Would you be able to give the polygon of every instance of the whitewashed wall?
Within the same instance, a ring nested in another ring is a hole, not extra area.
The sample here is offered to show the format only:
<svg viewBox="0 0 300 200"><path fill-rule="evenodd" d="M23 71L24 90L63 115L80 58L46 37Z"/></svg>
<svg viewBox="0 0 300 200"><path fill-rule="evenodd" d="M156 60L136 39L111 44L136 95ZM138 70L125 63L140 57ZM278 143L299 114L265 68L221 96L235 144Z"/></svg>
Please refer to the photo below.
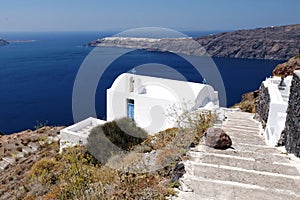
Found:
<svg viewBox="0 0 300 200"><path fill-rule="evenodd" d="M171 111L173 112L176 107L179 113L182 110L186 110L196 109L210 104L210 108L218 108L219 106L218 94L211 86L198 83L172 80L153 77L143 76L125 73L121 75L116 79L111 88L107 90L107 119L108 121L127 116L127 99L134 99L134 118L137 124L146 130L151 134L153 134L164 129L174 127L175 123L174 118L169 117Z"/></svg>

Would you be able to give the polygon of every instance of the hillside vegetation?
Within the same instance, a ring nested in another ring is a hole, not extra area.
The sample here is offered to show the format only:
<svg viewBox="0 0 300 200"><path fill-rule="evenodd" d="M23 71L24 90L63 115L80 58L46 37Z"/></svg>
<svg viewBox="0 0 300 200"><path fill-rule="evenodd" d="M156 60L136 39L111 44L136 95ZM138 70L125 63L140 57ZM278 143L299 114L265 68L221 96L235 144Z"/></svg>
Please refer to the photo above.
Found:
<svg viewBox="0 0 300 200"><path fill-rule="evenodd" d="M59 150L59 140L55 139L59 137L59 131L64 127L43 127L35 131L30 130L15 134L1 136L0 144L2 153L1 160L11 160L11 163L0 170L1 183L0 190L0 199L23 199L27 200L38 199L156 199L163 199L168 196L175 195L174 187L179 187L178 179L184 174L184 168L178 171L179 162L189 158L185 155L192 143L196 143L201 137L204 130L212 124L215 116L209 114L198 114L194 117L193 126L169 129L160 132L153 136L148 135L128 119L121 119L121 131L117 125L120 121L111 122L103 126L97 127L91 132L97 133L105 128L105 135L116 145L127 150L123 152L116 152L112 151L104 162L99 161L90 153L86 147L80 146L65 149L60 155ZM123 134L122 130L133 131L144 139L135 139L130 136L116 138ZM103 138L91 135L95 146L103 144ZM151 162L146 163L145 158Z"/></svg>

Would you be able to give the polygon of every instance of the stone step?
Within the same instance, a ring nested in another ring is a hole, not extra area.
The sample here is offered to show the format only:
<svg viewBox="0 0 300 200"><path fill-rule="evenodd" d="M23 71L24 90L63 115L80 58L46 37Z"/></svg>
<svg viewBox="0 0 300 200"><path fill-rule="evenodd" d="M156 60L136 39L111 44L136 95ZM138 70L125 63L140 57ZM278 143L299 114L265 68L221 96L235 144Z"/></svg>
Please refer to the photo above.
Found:
<svg viewBox="0 0 300 200"><path fill-rule="evenodd" d="M266 143L262 140L258 138L252 137L254 138L250 137L239 137L234 135L230 135L230 139L231 138L233 144L237 144L237 143L241 144L245 144L245 143L249 144L258 145L265 145Z"/></svg>
<svg viewBox="0 0 300 200"><path fill-rule="evenodd" d="M260 152L273 153L277 153L279 152L275 149L277 148L267 146L265 145L259 145L243 143L233 143L232 148L233 146L236 150L241 151L255 151Z"/></svg>
<svg viewBox="0 0 300 200"><path fill-rule="evenodd" d="M223 127L219 127L221 128L226 132L230 132L243 134L256 136L263 135L263 130L262 130L258 128L255 130L245 129L245 128L243 129L239 127L235 127L231 126L232 127L224 126Z"/></svg>
<svg viewBox="0 0 300 200"><path fill-rule="evenodd" d="M224 126L219 128L222 128L225 132L230 134L231 132L236 133L244 134L248 135L252 136L250 135L256 136L263 135L263 131L260 129L255 130L243 129L237 127L233 127Z"/></svg>
<svg viewBox="0 0 300 200"><path fill-rule="evenodd" d="M251 132L251 131L255 133L258 133L262 130L259 127L255 126L248 126L238 125L234 124L236 125L231 125L223 124L223 129L224 129L228 130L226 129L238 131L244 132L243 131L247 132Z"/></svg>
<svg viewBox="0 0 300 200"><path fill-rule="evenodd" d="M243 121L231 120L227 120L224 122L222 123L228 125L233 126L231 125L238 126L253 127L259 127L259 124L253 123L253 121Z"/></svg>
<svg viewBox="0 0 300 200"><path fill-rule="evenodd" d="M184 162L186 169L186 173L181 180L191 187L194 191L189 193L180 191L176 199L265 199L270 199L274 200L281 199L300 199L300 172L289 155L280 154L280 151L276 148L267 146L263 134L263 130L260 123L253 119L254 114L239 112L234 112L226 111L224 115L228 118L221 124L214 125L223 129L232 139L234 149L220 150L215 149L205 146L203 141L189 152L190 160Z"/></svg>
<svg viewBox="0 0 300 200"><path fill-rule="evenodd" d="M237 115L238 116L230 115L226 114L225 116L227 117L225 121L229 121L244 122L248 122L252 121L253 122L257 122L255 121L254 121L253 116L249 116Z"/></svg>
<svg viewBox="0 0 300 200"><path fill-rule="evenodd" d="M226 115L227 116L231 116L231 118L237 117L236 118L240 119L241 115L243 118L248 118L253 119L254 115L253 113L241 112L226 112L225 116Z"/></svg>
<svg viewBox="0 0 300 200"><path fill-rule="evenodd" d="M253 129L245 128L245 127L243 128L235 126L227 127L229 126L225 126L221 128L224 130L224 131L229 133L230 134L232 132L236 134L240 133L242 134L253 135L255 136L264 134L262 130L258 128L254 129L253 127Z"/></svg>
<svg viewBox="0 0 300 200"><path fill-rule="evenodd" d="M192 150L192 152L207 153L213 153L223 155L228 155L241 157L248 158L248 157L256 159L262 158L262 157L273 161L276 162L285 163L289 163L290 161L287 155L285 154L274 153L274 150L268 151L269 149L267 151L260 152L246 151L242 151L234 149L221 150L210 148L204 145L200 145L198 146Z"/></svg>
<svg viewBox="0 0 300 200"><path fill-rule="evenodd" d="M179 192L178 197L172 197L173 200L185 199L194 200L208 200L206 199L215 200L221 200L219 199L226 200L232 199L253 200L259 199L264 200L278 200L299 199L300 197L299 193L287 190L280 190L273 188L269 188L248 184L243 184L238 182L226 181L221 181L204 178L195 177L191 176L187 177L183 178L184 183L188 185L195 191L193 192Z"/></svg>
<svg viewBox="0 0 300 200"><path fill-rule="evenodd" d="M262 135L263 133L263 131L261 129L257 128L252 128L252 129L244 127L245 128L243 128L236 126L230 126L230 127L226 125L227 126L220 127L226 132L241 133L251 135Z"/></svg>
<svg viewBox="0 0 300 200"><path fill-rule="evenodd" d="M237 123L235 124L242 123L247 123L254 124L258 124L260 123L256 121L251 117L246 117L240 116L242 117L238 117L226 116L228 117L224 120L225 124L227 122Z"/></svg>
<svg viewBox="0 0 300 200"><path fill-rule="evenodd" d="M272 173L288 175L293 175L297 176L299 175L298 170L294 167L289 166L286 164L282 164L278 162L275 162L265 157L255 158L248 158L236 156L220 154L204 153L194 152L190 152L190 155L192 155L191 161L198 162L206 163L210 164L223 165L227 166L232 167L242 168L248 170L253 170Z"/></svg>
<svg viewBox="0 0 300 200"><path fill-rule="evenodd" d="M254 115L247 115L246 113L246 116L243 112L242 114L240 113L226 113L225 115L229 121L230 120L245 121L249 121L254 120L253 117L254 119Z"/></svg>
<svg viewBox="0 0 300 200"><path fill-rule="evenodd" d="M218 164L196 163L197 162L188 161L186 166L186 170L189 174L199 178L206 178L214 180L223 181L231 181L240 183L261 186L259 187L273 188L293 191L298 193L300 190L300 176L294 176L274 173L257 171L255 170L247 170L242 168L234 167L227 166Z"/></svg>

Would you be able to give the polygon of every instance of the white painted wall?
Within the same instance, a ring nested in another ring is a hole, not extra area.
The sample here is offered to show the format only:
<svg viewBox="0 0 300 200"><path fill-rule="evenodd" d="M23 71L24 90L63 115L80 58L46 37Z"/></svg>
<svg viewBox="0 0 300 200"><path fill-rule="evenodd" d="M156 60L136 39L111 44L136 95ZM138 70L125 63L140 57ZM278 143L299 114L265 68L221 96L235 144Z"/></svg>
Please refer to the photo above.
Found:
<svg viewBox="0 0 300 200"><path fill-rule="evenodd" d="M286 112L288 105L288 98L291 84L292 76L288 76L284 81L287 87L283 90L279 90L278 88L279 82L280 84L281 78L279 77L274 77L266 79L263 83L264 85L268 90L270 97L270 103L269 108L268 119L265 130L264 135L268 145L273 146L277 145L279 139L284 128L286 119Z"/></svg>
<svg viewBox="0 0 300 200"><path fill-rule="evenodd" d="M90 117L84 120L65 128L60 131L60 152L61 152L63 148L70 147L77 145L84 145L87 143L87 139L89 135L91 130L95 127L102 124L106 123L106 121L105 121Z"/></svg>
<svg viewBox="0 0 300 200"><path fill-rule="evenodd" d="M153 77L136 75L126 73L120 75L114 82L111 88L107 90L107 119L108 121L127 116L127 99L134 99L134 118L137 124L151 134L153 134L164 129L174 127L176 122L168 116L172 107L193 110L207 106L210 109L219 107L218 93L209 85L197 83L173 80Z"/></svg>

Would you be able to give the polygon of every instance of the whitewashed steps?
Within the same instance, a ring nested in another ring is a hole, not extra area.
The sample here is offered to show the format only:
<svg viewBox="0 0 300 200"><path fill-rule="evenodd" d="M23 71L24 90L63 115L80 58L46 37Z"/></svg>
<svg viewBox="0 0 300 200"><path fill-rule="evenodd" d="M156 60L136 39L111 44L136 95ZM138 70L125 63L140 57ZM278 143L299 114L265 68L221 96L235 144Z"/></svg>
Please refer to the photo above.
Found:
<svg viewBox="0 0 300 200"><path fill-rule="evenodd" d="M175 199L198 200L230 200L234 199L239 200L269 200L267 199L274 200L295 200L300 198L299 194L292 191L286 190L281 190L274 188L267 188L255 185L239 183L240 182L214 180L210 179L197 177L189 176L185 183L194 189L194 192L179 193L177 198L172 198Z"/></svg>
<svg viewBox="0 0 300 200"><path fill-rule="evenodd" d="M272 160L261 158L248 158L235 156L231 156L222 154L204 154L194 153L193 156L192 161L196 162L200 162L209 164L224 165L232 167L236 167L251 170L281 174L289 175L293 175L297 176L299 172L298 171L295 167L291 167L286 164L277 162L275 162Z"/></svg>
<svg viewBox="0 0 300 200"><path fill-rule="evenodd" d="M170 199L244 199L248 200L255 199L268 199L272 200L283 199L300 199L300 176L299 171L291 161L288 155L281 154L277 149L267 146L262 135L261 124L253 119L253 114L241 112L236 112L226 111L227 120L220 126L232 139L234 149L220 150L213 149L201 144L189 152L190 159L184 163L187 172L181 180L185 184L191 188L194 192L187 192L179 191L178 196Z"/></svg>
<svg viewBox="0 0 300 200"><path fill-rule="evenodd" d="M191 169L189 172L193 176L197 177L210 179L224 181L231 181L246 184L255 185L268 188L275 188L283 190L295 191L300 191L300 176L287 175L267 172L263 172L255 170L256 169L250 170L236 167L232 167L224 165L211 164L203 163L192 163Z"/></svg>
<svg viewBox="0 0 300 200"><path fill-rule="evenodd" d="M269 149L264 149L264 151L255 151L257 152L249 151L243 151L235 149L220 150L216 149L208 148L207 146L203 146L203 148L199 149L195 149L189 153L194 154L192 153L197 152L201 154L208 153L212 153L222 155L228 155L240 157L249 158L249 157L257 160L262 158L271 160L274 162L289 163L290 161L288 157L284 154L281 154L276 151L273 148ZM268 156L266 156L266 153L268 153ZM197 155L194 157L198 157Z"/></svg>

